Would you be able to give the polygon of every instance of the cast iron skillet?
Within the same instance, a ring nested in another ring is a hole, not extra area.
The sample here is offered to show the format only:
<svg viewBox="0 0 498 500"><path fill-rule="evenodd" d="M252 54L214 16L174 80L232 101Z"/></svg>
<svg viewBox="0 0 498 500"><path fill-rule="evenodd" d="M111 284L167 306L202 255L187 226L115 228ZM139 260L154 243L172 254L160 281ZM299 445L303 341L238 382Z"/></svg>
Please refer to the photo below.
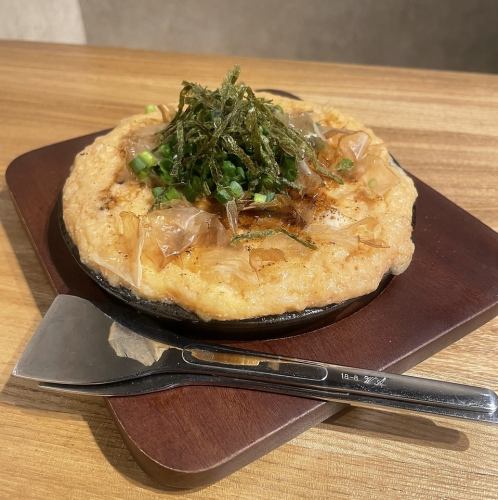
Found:
<svg viewBox="0 0 498 500"><path fill-rule="evenodd" d="M67 232L62 217L62 204L59 200L57 206L59 223L62 237L70 252L84 272L108 293L124 302L135 309L148 314L161 320L166 320L171 328L191 332L195 337L198 333L204 337L208 334L212 338L221 338L247 340L293 335L321 327L336 321L353 313L368 303L383 290L392 279L392 275L385 275L381 281L378 288L372 293L336 304L331 304L323 307L309 308L299 312L290 312L279 315L270 315L240 320L217 320L205 321L194 313L174 303L147 300L136 296L128 289L122 286L113 286L100 274L81 262L78 249Z"/></svg>
<svg viewBox="0 0 498 500"><path fill-rule="evenodd" d="M269 338L294 335L330 324L351 314L361 308L382 292L392 279L392 275L386 274L382 279L377 289L369 294L351 299L337 304L332 304L322 307L315 307L296 312L290 312L278 315L270 315L240 320L217 320L205 321L191 311L185 309L178 304L156 301L152 301L137 297L128 289L122 286L113 286L101 275L81 262L78 250L65 228L62 215L62 203L60 198L57 207L59 223L62 236L70 252L86 274L108 293L135 309L167 322L169 327L180 330L183 334L186 330L194 336L198 334L204 337L208 336L214 339L237 339L244 340ZM300 99L291 93L275 89L258 89L266 92L295 99ZM393 158L394 162L399 166L398 162Z"/></svg>

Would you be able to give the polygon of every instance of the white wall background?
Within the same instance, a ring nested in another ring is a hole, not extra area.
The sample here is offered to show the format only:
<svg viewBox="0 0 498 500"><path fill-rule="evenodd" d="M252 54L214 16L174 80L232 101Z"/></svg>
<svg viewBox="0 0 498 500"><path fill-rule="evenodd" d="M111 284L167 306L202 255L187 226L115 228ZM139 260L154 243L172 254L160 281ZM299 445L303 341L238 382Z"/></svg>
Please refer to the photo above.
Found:
<svg viewBox="0 0 498 500"><path fill-rule="evenodd" d="M0 0L0 39L18 39L23 40L82 44L86 43L86 34L80 7L79 0Z"/></svg>

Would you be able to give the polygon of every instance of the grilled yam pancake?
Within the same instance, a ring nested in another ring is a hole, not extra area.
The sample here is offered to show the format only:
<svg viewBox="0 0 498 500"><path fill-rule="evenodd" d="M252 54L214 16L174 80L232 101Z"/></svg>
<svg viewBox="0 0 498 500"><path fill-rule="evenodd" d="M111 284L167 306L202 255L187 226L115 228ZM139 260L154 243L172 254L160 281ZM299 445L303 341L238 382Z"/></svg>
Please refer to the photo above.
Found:
<svg viewBox="0 0 498 500"><path fill-rule="evenodd" d="M392 162L384 144L369 128L331 108L271 96L287 113L307 112L327 130L328 150L319 154L354 153L361 147L353 172L345 176L344 185L306 170L299 172L306 188L301 196L293 196L290 203L278 199L266 210L246 208L240 211L237 235L253 234L257 237L234 239L225 211L208 199L191 203L180 201L167 208L156 208L150 185L139 180L128 168L130 142L147 136L147 131L161 127L164 117L159 111L124 119L114 130L99 138L77 155L63 190L63 216L67 231L79 251L81 262L103 276L112 286L124 286L139 297L154 301L172 302L194 312L203 319L234 320L299 311L309 307L319 307L364 295L376 289L385 273L401 274L410 263L414 249L412 239L412 212L416 194L412 180ZM300 235L297 240L288 235Z"/></svg>

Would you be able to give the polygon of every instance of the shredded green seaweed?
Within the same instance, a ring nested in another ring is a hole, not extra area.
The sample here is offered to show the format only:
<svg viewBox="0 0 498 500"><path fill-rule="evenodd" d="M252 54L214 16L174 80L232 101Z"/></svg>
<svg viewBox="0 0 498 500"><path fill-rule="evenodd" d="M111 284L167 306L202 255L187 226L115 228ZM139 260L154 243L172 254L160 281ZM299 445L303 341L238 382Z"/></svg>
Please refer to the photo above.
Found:
<svg viewBox="0 0 498 500"><path fill-rule="evenodd" d="M190 201L206 196L212 196L222 204L234 199L251 198L256 194L286 193L292 189L300 189L296 182L298 161L305 159L317 172L340 183L342 179L320 165L312 144L296 129L284 123L281 108L269 100L256 96L250 87L238 82L240 69L237 65L227 74L219 89L210 90L194 82L183 82L177 112L160 137L160 145L151 152L154 161L130 163L141 180L149 179L153 186L166 188L154 191L156 204L167 201L168 188L173 187Z"/></svg>
<svg viewBox="0 0 498 500"><path fill-rule="evenodd" d="M298 164L303 160L321 176L332 180L339 184L344 184L342 174L348 174L355 164L345 157L334 166L327 169L317 158L318 147L312 136L305 136L299 128L290 124L288 115L270 100L256 96L251 88L239 82L240 68L236 66L226 75L219 89L210 90L196 83L184 81L179 96L178 110L167 126L159 135L159 145L153 149L139 152L130 162L130 167L141 181L147 182L151 187L156 207L167 205L172 201L183 198L193 202L206 196L232 210L235 204L272 202L276 194L290 195L293 190L303 195L303 187L300 183ZM261 238L278 233L282 233L310 249L317 249L316 244L282 227L275 229L250 232L233 236L232 242ZM155 110L155 105L148 105L147 112Z"/></svg>
<svg viewBox="0 0 498 500"><path fill-rule="evenodd" d="M231 243L235 243L246 240L260 239L263 238L280 233L285 235L301 244L306 247L311 249L316 250L317 248L316 244L310 240L304 239L298 236L298 235L283 228L279 228L275 229L271 229L256 231L252 231L236 235L232 238Z"/></svg>

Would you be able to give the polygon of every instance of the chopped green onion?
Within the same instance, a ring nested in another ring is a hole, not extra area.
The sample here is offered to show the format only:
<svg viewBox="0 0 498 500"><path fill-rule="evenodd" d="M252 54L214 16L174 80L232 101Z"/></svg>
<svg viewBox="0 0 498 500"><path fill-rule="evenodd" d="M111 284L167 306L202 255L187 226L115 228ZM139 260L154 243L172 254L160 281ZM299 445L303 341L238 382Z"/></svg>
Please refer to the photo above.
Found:
<svg viewBox="0 0 498 500"><path fill-rule="evenodd" d="M236 172L237 172L236 179L239 180L245 180L246 176L245 175L244 169L241 167L237 167Z"/></svg>
<svg viewBox="0 0 498 500"><path fill-rule="evenodd" d="M203 192L203 186L200 176L195 175L187 185L184 189L184 193L187 199L192 202Z"/></svg>
<svg viewBox="0 0 498 500"><path fill-rule="evenodd" d="M157 159L151 152L147 151L141 151L134 159L130 161L129 165L133 171L141 180L145 179L148 175L148 169L156 165L157 165Z"/></svg>
<svg viewBox="0 0 498 500"><path fill-rule="evenodd" d="M223 174L229 178L232 178L236 176L237 172L237 168L232 162L228 161L224 160L226 161L223 161Z"/></svg>
<svg viewBox="0 0 498 500"><path fill-rule="evenodd" d="M148 167L148 165L138 156L129 162L129 165L132 169L134 173L138 175L139 174L143 172L145 173L145 172Z"/></svg>
<svg viewBox="0 0 498 500"><path fill-rule="evenodd" d="M157 158L149 151L145 150L140 153L136 156L148 167L151 167L156 165L158 163Z"/></svg>
<svg viewBox="0 0 498 500"><path fill-rule="evenodd" d="M259 193L255 193L253 197L253 201L256 203L264 203L267 201L267 197L265 194Z"/></svg>
<svg viewBox="0 0 498 500"><path fill-rule="evenodd" d="M273 200L276 192L289 194L289 190L301 190L296 182L298 175L298 160L305 159L315 171L319 165L314 143L288 124L282 109L268 100L256 96L251 88L238 81L240 69L236 66L228 73L221 86L215 90L209 90L193 82L183 82L183 88L180 93L178 111L157 136L159 143L158 147L149 152L143 152L130 164L139 179L150 178L152 185L167 188L173 185L190 201L194 202L199 197L214 195L221 204L242 197L250 199L255 194L265 195L267 201ZM146 112L163 111L162 106L150 105L146 106ZM341 182L340 177L327 176Z"/></svg>
<svg viewBox="0 0 498 500"><path fill-rule="evenodd" d="M172 160L166 159L159 161L159 172L157 172L161 180L167 184L171 184L173 181L173 179L170 173L171 168L172 164Z"/></svg>
<svg viewBox="0 0 498 500"><path fill-rule="evenodd" d="M181 193L174 187L166 188L160 186L152 188L152 192L157 203L158 202L170 201L176 199L181 199Z"/></svg>
<svg viewBox="0 0 498 500"><path fill-rule="evenodd" d="M222 188L217 190L215 194L215 198L222 204L226 204L229 201L233 199L233 197L231 193L226 189Z"/></svg>
<svg viewBox="0 0 498 500"><path fill-rule="evenodd" d="M353 168L354 164L354 162L348 158L344 158L339 162L338 163L335 168L339 172L345 172L349 171Z"/></svg>
<svg viewBox="0 0 498 500"><path fill-rule="evenodd" d="M164 197L169 201L173 200L174 199L180 199L181 197L181 195L175 187L169 187L164 193Z"/></svg>
<svg viewBox="0 0 498 500"><path fill-rule="evenodd" d="M155 104L149 104L145 106L145 113L151 113L157 111L158 108L157 107Z"/></svg>
<svg viewBox="0 0 498 500"><path fill-rule="evenodd" d="M234 198L240 198L243 194L244 191L241 185L236 181L231 181L229 185L230 192L232 193Z"/></svg>
<svg viewBox="0 0 498 500"><path fill-rule="evenodd" d="M286 156L282 163L281 168L286 179L290 181L295 181L297 178L297 164L296 159L292 157Z"/></svg>
<svg viewBox="0 0 498 500"><path fill-rule="evenodd" d="M158 186L160 187L154 187L152 190L152 192L153 196L157 199L161 197L165 191L165 189L166 188Z"/></svg>
<svg viewBox="0 0 498 500"><path fill-rule="evenodd" d="M166 144L162 144L157 150L158 153L165 158L169 158L173 156L171 145L168 143L164 143Z"/></svg>

